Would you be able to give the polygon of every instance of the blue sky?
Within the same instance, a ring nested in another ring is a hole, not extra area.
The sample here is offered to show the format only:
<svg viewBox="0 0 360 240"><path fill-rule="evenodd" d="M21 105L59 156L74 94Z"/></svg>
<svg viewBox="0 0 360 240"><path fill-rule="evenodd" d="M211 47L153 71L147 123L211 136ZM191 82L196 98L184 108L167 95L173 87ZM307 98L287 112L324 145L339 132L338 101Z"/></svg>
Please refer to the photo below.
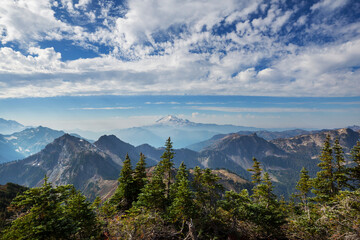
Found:
<svg viewBox="0 0 360 240"><path fill-rule="evenodd" d="M221 1L183 0L131 0L127 1L105 0L2 0L0 8L0 116L30 125L40 124L60 129L82 128L87 129L106 129L150 124L162 115L173 114L199 122L227 123L261 127L342 127L351 124L360 124L360 1L351 0L290 1L280 0L269 1L225 0Z"/></svg>
<svg viewBox="0 0 360 240"><path fill-rule="evenodd" d="M1 115L7 119L16 119L26 125L33 126L42 125L57 129L64 129L70 131L75 131L79 129L98 132L106 132L111 130L152 124L161 117L171 114L194 122L228 124L266 128L331 128L344 127L359 123L360 115L360 97L340 97L336 98L320 97L269 97L247 96L142 96L89 96L38 98L12 98L0 100Z"/></svg>

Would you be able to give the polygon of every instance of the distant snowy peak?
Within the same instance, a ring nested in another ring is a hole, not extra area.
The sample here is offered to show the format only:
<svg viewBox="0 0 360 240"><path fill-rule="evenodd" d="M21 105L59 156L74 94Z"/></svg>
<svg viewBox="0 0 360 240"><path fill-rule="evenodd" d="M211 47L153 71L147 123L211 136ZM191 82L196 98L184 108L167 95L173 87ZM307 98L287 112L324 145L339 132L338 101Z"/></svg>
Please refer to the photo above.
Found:
<svg viewBox="0 0 360 240"><path fill-rule="evenodd" d="M0 134L11 134L15 132L23 130L25 127L21 124L13 120L6 120L2 118L0 118Z"/></svg>
<svg viewBox="0 0 360 240"><path fill-rule="evenodd" d="M190 120L185 119L181 119L177 117L172 115L168 115L168 116L162 118L156 121L156 124L164 125L177 126L184 126L195 125L195 123L188 121Z"/></svg>

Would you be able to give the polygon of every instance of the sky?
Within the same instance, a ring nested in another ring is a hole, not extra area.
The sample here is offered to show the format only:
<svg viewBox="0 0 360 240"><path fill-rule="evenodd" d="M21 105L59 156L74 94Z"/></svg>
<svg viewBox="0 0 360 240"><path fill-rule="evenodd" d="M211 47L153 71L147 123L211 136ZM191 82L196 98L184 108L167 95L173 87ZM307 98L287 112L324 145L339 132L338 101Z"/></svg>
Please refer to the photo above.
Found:
<svg viewBox="0 0 360 240"><path fill-rule="evenodd" d="M290 127L315 128L328 128L343 127L360 123L360 2L356 0L321 0L317 1L283 0L206 0L96 0L1 0L0 9L0 117L15 120L26 125L40 125L61 129L74 129L99 130L131 127L151 124L164 115L172 114L197 122L207 122L269 128Z"/></svg>

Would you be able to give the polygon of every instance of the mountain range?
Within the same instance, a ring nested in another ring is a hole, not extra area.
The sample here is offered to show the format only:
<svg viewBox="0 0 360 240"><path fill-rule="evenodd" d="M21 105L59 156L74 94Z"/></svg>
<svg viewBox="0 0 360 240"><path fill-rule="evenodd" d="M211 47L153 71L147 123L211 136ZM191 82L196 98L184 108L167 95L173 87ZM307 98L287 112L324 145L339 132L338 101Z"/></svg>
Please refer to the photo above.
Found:
<svg viewBox="0 0 360 240"><path fill-rule="evenodd" d="M72 184L78 189L82 191L89 199L93 199L97 196L101 196L105 198L116 188L120 170L126 154L129 154L134 166L139 158L141 149L146 151L148 167L154 165L160 160L160 157L155 160L163 149L157 149L150 146L147 151L144 146L137 148L120 140L113 135L107 136L103 136L93 144L83 139L72 136L68 134L65 134L49 144L41 151L22 160L0 164L0 184L11 182L30 187L42 185L45 174L49 181L56 185ZM225 170L216 172L226 182L228 177L233 183L226 183L229 189L236 188L238 189L240 185L249 186L249 182ZM201 165L195 158L196 152L189 150L181 149L175 151L175 156L174 161L177 168L180 164L182 159L186 159L187 153L194 155L194 163L187 161L190 166Z"/></svg>
<svg viewBox="0 0 360 240"><path fill-rule="evenodd" d="M0 160L6 156L9 160L24 159L0 164L0 184L11 182L31 187L40 185L46 173L53 184L73 184L91 199L98 195L107 197L116 187L119 173L126 154L128 154L134 166L138 160L140 152L146 155L147 166L155 166L159 161L164 151L164 147L154 147L149 144L135 146L114 135L104 135L94 142L90 142L77 136L66 134L62 131L58 131L42 127L26 129L20 132L9 135L0 135ZM252 158L256 157L260 162L263 169L269 173L275 186L275 193L287 196L294 191L294 187L298 179L300 169L305 166L313 177L316 173L319 154L326 136L330 135L332 141L338 137L347 157L351 149L360 138L359 132L352 127L343 129L308 131L299 129L273 132L263 130L251 131L240 131L228 134L218 134L206 140L192 145L197 151L185 148L175 149L174 163L177 168L183 160L189 169L197 166L215 169L228 169L242 179L250 179L250 173L246 170L252 166ZM158 129L162 126L167 128L170 123L177 126L196 126L196 123L169 116L157 122Z"/></svg>
<svg viewBox="0 0 360 240"><path fill-rule="evenodd" d="M15 132L18 132L26 128L25 127L25 126L13 120L8 120L1 118L0 119L0 134L11 134Z"/></svg>
<svg viewBox="0 0 360 240"><path fill-rule="evenodd" d="M51 129L46 127L39 126L35 128L27 128L19 132L17 132L7 135L0 135L0 163L9 161L22 159L38 152L45 148L46 145L52 142L57 138L65 134L65 132ZM72 135L80 137L79 135L75 134L70 134Z"/></svg>
<svg viewBox="0 0 360 240"><path fill-rule="evenodd" d="M175 116L169 115L156 121L154 124L146 126L111 131L115 135L119 138L136 146L147 143L153 146L159 147L164 146L165 141L170 135L174 143L174 147L179 148L183 148L189 145L208 139L217 134L226 134L241 131L253 131L260 130L259 128L230 125L205 124L192 122L188 120L178 118Z"/></svg>

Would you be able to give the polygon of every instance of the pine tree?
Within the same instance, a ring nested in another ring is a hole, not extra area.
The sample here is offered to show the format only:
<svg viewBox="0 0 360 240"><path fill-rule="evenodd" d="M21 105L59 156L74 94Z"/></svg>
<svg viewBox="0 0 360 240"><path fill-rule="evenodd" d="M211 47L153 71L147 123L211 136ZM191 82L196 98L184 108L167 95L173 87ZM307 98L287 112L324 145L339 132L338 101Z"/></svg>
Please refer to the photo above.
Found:
<svg viewBox="0 0 360 240"><path fill-rule="evenodd" d="M75 231L73 233L74 239L91 239L92 236L97 236L100 231L100 225L97 221L96 214L93 207L92 207L90 202L87 201L85 196L78 191L75 191L69 198L66 202L66 206L64 209L65 216L70 219L72 219L72 225Z"/></svg>
<svg viewBox="0 0 360 240"><path fill-rule="evenodd" d="M147 181L146 170L146 164L145 160L146 158L144 154L140 153L140 158L134 170L134 174L133 178L134 182L134 190L135 200L137 200L139 193L140 195L141 190L145 185Z"/></svg>
<svg viewBox="0 0 360 240"><path fill-rule="evenodd" d="M188 170L186 169L186 165L182 162L178 170L174 184L171 187L172 202L169 208L169 213L171 217L175 220L180 220L183 222L190 219L194 214L195 210L194 208L193 193L190 189L190 183L188 179Z"/></svg>
<svg viewBox="0 0 360 240"><path fill-rule="evenodd" d="M172 159L174 158L174 151L172 147L172 143L170 137L169 137L166 142L165 145L165 150L161 157L162 160L159 163L162 169L164 174L164 178L166 186L166 198L170 197L169 196L171 180L172 180L171 172L171 168L172 168L174 164Z"/></svg>
<svg viewBox="0 0 360 240"><path fill-rule="evenodd" d="M252 177L251 175L252 180L252 184L253 183L256 185L261 183L261 176L262 170L260 166L260 162L254 157L253 158L253 163L254 161L253 167L252 169L248 169L248 171L253 172Z"/></svg>
<svg viewBox="0 0 360 240"><path fill-rule="evenodd" d="M272 191L273 191L273 187L272 183L270 179L270 176L266 171L263 176L263 180L262 180L261 184L256 185L253 189L253 195L254 200L263 204L267 207L275 202L276 198Z"/></svg>
<svg viewBox="0 0 360 240"><path fill-rule="evenodd" d="M339 138L336 138L334 144L333 148L335 157L334 170L334 179L336 183L336 192L338 192L348 186L347 182L348 180L346 173L345 161L344 157L344 153L342 148L339 143Z"/></svg>
<svg viewBox="0 0 360 240"><path fill-rule="evenodd" d="M351 178L354 182L356 187L355 188L359 189L360 187L360 141L357 141L357 143L353 148L351 151L352 161L354 162L354 166L353 167L349 169L349 171Z"/></svg>
<svg viewBox="0 0 360 240"><path fill-rule="evenodd" d="M15 198L12 203L13 209L17 209L21 213L18 218L14 220L9 228L5 230L1 239L38 239L42 240L49 239L98 239L99 227L95 214L86 199L71 185L64 185L53 188L45 176L44 183L41 187L31 188Z"/></svg>
<svg viewBox="0 0 360 240"><path fill-rule="evenodd" d="M320 157L320 163L317 165L323 170L317 172L317 176L314 180L314 189L313 191L316 195L315 200L319 202L327 202L332 197L336 194L334 173L333 175L334 167L332 154L332 150L330 142L330 135L327 135Z"/></svg>
<svg viewBox="0 0 360 240"><path fill-rule="evenodd" d="M164 211L166 206L165 189L165 185L163 181L163 173L162 168L158 165L157 165L154 171L151 179L149 183L146 184L144 188L142 188L141 192L138 197L138 200L135 205L137 207L143 207L152 210L157 210Z"/></svg>
<svg viewBox="0 0 360 240"><path fill-rule="evenodd" d="M118 181L119 184L115 192L115 193L110 200L110 204L115 206L119 210L126 210L130 208L132 204L132 203L135 199L134 192L134 182L133 175L132 177L133 172L131 164L131 161L127 153L123 164Z"/></svg>
<svg viewBox="0 0 360 240"><path fill-rule="evenodd" d="M303 205L303 209L305 213L306 212L308 216L308 218L310 218L310 214L308 206L308 198L307 200L308 194L312 186L309 174L308 176L308 172L304 166L301 170L300 176L300 180L298 182L296 186L296 188L299 192L298 196L299 196Z"/></svg>
<svg viewBox="0 0 360 240"><path fill-rule="evenodd" d="M195 198L197 203L200 208L202 208L204 213L207 214L211 212L216 210L216 202L221 198L220 193L223 189L223 186L217 182L221 179L208 168L202 171L199 167L195 167L194 172L194 176L193 187L195 191Z"/></svg>
<svg viewBox="0 0 360 240"><path fill-rule="evenodd" d="M270 179L270 175L265 171L261 183L256 185L253 189L253 195L251 196L253 199L253 203L249 205L249 220L255 223L263 229L267 236L282 233L279 230L281 225L283 225L286 221L286 213L281 209L281 205L279 203L276 199L276 196L273 192L273 187L272 183Z"/></svg>

